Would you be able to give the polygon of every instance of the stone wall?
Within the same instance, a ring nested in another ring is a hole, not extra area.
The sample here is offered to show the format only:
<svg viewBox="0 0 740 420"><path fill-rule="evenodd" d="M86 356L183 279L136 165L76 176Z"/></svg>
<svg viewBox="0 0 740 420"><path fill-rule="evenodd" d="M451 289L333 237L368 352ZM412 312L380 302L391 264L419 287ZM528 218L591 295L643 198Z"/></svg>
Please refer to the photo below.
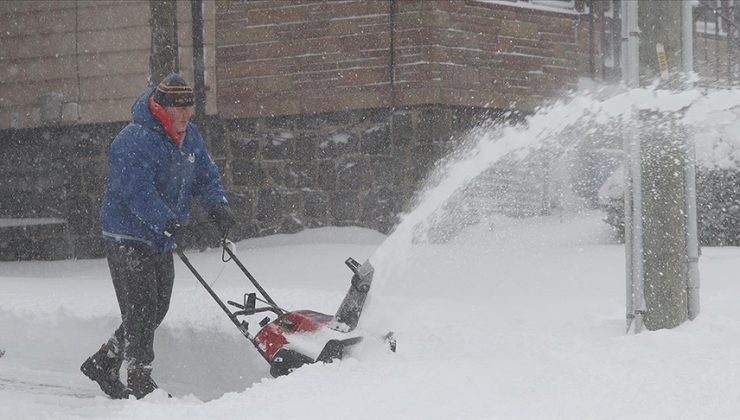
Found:
<svg viewBox="0 0 740 420"><path fill-rule="evenodd" d="M235 240L278 233L292 233L307 228L326 226L362 226L388 233L420 186L427 172L462 139L469 128L488 118L503 120L502 113L488 109L431 105L426 106L266 118L230 120L211 118L199 124L214 159L220 167L231 204L239 223L231 236ZM102 253L98 212L105 184L108 145L124 124L116 123L36 129L0 131L0 145L6 158L0 161L0 218L55 218L67 222L57 234L70 246L66 252L38 247L38 251L23 254L23 258L100 257ZM192 220L191 247L215 245L215 231L198 207ZM0 250L17 247L16 236L9 230L0 228ZM0 258L11 259L21 254L0 253ZM535 199L531 206L541 207L542 203Z"/></svg>
<svg viewBox="0 0 740 420"><path fill-rule="evenodd" d="M0 164L0 219L19 218L47 219L52 218L64 221L49 224L30 221L27 228L16 226L0 227L0 249L6 244L5 251L0 253L2 259L13 259L13 255L37 259L57 258L62 256L73 255L80 257L100 256L99 226L97 216L103 191L107 165L106 158L107 146L124 124L87 125L0 131L0 146L3 155ZM70 248L64 252L49 246L48 243L67 244ZM9 251L24 245L33 251Z"/></svg>

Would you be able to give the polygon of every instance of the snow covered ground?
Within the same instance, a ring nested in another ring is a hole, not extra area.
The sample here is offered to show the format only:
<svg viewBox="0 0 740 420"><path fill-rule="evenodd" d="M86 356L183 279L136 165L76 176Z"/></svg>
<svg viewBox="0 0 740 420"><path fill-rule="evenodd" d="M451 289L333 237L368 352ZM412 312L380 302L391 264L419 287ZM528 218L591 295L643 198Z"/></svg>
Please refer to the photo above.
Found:
<svg viewBox="0 0 740 420"><path fill-rule="evenodd" d="M737 355L740 344L740 281L740 249L704 249L701 261L703 310L698 319L674 329L625 336L624 307L624 248L611 242L608 228L595 212L519 220L501 218L469 228L447 243L408 246L405 267L392 278L378 279L360 327L368 337L392 329L398 337L398 351L393 355L383 345L369 343L343 361L328 365L310 365L277 380L269 377L267 365L243 338L182 264L178 264L171 310L156 338L155 378L175 397L170 400L158 392L141 401L109 401L77 368L118 324L118 310L104 260L0 263L0 346L6 353L0 360L0 419L201 419L246 417L300 419L554 419L737 418L740 414L740 366ZM351 273L342 263L349 255L361 261L371 256L385 238L376 232L357 228L326 228L240 242L236 253L277 302L292 309L307 308L333 313L344 294ZM223 298L238 299L248 282L233 264L221 264L219 251L190 252L192 260Z"/></svg>

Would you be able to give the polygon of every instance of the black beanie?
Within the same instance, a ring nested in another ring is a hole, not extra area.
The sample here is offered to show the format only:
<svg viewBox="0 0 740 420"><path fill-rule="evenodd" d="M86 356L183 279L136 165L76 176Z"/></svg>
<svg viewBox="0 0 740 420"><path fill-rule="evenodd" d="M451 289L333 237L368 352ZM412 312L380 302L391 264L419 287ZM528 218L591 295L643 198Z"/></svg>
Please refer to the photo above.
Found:
<svg viewBox="0 0 740 420"><path fill-rule="evenodd" d="M193 90L182 77L176 73L172 73L163 79L156 88L153 95L154 100L159 104L166 107L190 107L194 105L194 101Z"/></svg>

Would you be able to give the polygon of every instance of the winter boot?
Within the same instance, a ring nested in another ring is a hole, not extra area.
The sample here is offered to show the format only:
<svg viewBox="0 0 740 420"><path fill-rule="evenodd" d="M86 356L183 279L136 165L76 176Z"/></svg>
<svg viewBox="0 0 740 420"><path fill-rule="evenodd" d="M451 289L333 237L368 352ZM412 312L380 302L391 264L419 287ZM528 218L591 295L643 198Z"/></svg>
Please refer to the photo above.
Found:
<svg viewBox="0 0 740 420"><path fill-rule="evenodd" d="M152 369L151 366L130 366L127 371L128 377L128 391L138 399L142 398L159 388L158 386L151 376Z"/></svg>
<svg viewBox="0 0 740 420"><path fill-rule="evenodd" d="M115 355L110 345L107 343L102 345L100 349L83 363L80 368L83 374L98 384L103 392L110 397L114 399L120 399L127 398L126 388L120 380L119 371L121 367L122 359Z"/></svg>

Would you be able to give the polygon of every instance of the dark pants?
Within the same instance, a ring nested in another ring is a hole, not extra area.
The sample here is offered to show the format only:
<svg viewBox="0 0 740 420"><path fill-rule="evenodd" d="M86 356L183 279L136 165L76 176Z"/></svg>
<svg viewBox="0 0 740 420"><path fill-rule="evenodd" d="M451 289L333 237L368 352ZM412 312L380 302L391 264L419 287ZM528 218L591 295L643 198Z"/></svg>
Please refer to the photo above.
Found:
<svg viewBox="0 0 740 420"><path fill-rule="evenodd" d="M171 252L161 254L142 247L107 243L107 259L122 318L122 322L111 340L118 352L128 363L130 367L149 366L154 359L154 333L168 311L174 279L173 257Z"/></svg>

